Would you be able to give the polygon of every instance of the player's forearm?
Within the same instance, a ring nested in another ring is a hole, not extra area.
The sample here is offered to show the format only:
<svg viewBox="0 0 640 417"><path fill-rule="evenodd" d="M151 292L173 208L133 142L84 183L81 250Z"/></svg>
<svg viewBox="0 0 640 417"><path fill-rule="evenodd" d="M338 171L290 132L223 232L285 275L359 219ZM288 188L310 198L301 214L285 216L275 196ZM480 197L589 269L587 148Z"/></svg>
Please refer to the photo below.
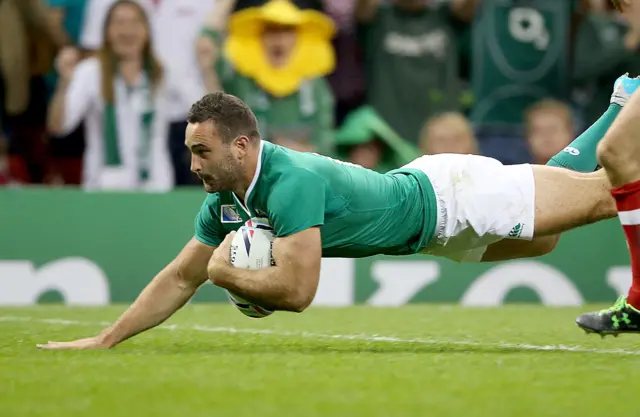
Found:
<svg viewBox="0 0 640 417"><path fill-rule="evenodd" d="M118 320L101 334L106 344L111 347L133 336L162 323L186 303L195 293L200 283L194 283L181 279L175 268L171 264L155 277L152 281L142 292L136 300Z"/></svg>
<svg viewBox="0 0 640 417"><path fill-rule="evenodd" d="M273 310L278 310L299 312L303 310L311 303L314 294L308 294L298 286L294 282L282 268L277 266L256 270L251 270L227 266L216 270L215 276L209 276L215 284L264 307Z"/></svg>

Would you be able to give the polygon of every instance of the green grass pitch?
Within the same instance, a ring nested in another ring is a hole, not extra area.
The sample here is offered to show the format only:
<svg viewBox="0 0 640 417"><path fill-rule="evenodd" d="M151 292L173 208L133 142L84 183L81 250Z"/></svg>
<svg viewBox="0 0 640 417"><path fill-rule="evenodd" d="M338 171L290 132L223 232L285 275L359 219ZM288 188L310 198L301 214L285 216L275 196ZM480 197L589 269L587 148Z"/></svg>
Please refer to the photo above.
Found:
<svg viewBox="0 0 640 417"><path fill-rule="evenodd" d="M636 415L635 399L640 391L640 338L630 335L602 340L597 336L587 336L573 324L577 313L596 307L564 308L519 305L493 309L474 309L440 305L415 305L392 309L361 307L337 309L312 308L301 314L278 312L266 319L248 319L229 304L188 306L161 327L142 334L109 351L57 352L36 350L36 343L90 336L118 317L126 306L88 309L48 306L0 309L0 417L74 416L143 417L249 416L253 417L374 416L500 417Z"/></svg>

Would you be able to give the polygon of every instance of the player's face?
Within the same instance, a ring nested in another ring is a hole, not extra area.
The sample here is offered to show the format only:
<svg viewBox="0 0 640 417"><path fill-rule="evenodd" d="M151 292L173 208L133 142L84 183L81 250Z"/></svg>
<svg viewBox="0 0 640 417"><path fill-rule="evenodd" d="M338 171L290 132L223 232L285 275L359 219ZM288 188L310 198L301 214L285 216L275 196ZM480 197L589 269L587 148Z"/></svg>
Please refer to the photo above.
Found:
<svg viewBox="0 0 640 417"><path fill-rule="evenodd" d="M262 37L262 41L268 62L272 66L276 68L282 67L286 65L293 50L297 39L296 28L292 26L272 25L266 25Z"/></svg>
<svg viewBox="0 0 640 417"><path fill-rule="evenodd" d="M221 191L233 190L242 171L242 167L236 154L233 150L233 144L224 144L212 122L189 124L186 133L186 146L191 150L191 169L202 181L205 189L209 194Z"/></svg>
<svg viewBox="0 0 640 417"><path fill-rule="evenodd" d="M108 42L115 54L121 58L134 58L140 56L149 40L149 35L146 22L139 8L134 5L128 4L123 4L118 6L114 9L107 27L107 36Z"/></svg>
<svg viewBox="0 0 640 417"><path fill-rule="evenodd" d="M531 153L535 163L544 164L553 156L567 146L572 141L572 131L566 120L562 116L550 111L540 111L530 117L527 139Z"/></svg>

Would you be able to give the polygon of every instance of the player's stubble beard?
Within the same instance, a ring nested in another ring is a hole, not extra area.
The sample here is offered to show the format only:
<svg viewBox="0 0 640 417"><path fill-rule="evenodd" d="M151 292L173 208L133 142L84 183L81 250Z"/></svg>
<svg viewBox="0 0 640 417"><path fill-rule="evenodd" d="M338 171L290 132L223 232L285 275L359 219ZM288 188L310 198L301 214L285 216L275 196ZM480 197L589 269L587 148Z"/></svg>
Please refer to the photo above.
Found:
<svg viewBox="0 0 640 417"><path fill-rule="evenodd" d="M213 165L212 169L208 170L208 173L202 173L198 174L199 178L203 181L204 188L207 193L214 193L222 191L235 191L237 184L237 178L241 176L242 171L242 167L239 162L235 160L230 153L221 161Z"/></svg>

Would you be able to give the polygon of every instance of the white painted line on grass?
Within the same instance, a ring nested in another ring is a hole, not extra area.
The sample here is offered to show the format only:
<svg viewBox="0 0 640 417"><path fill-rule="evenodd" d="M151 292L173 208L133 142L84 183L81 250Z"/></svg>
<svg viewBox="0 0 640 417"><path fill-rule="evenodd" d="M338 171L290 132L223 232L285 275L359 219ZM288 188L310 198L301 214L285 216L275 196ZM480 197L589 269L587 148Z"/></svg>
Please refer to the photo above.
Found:
<svg viewBox="0 0 640 417"><path fill-rule="evenodd" d="M159 325L157 329L207 332L214 333L229 333L276 336L285 337L300 337L314 339L331 339L402 344L449 345L472 347L497 348L527 351L546 351L630 355L640 355L640 350L620 349L604 349L588 348L579 346L522 344L503 342L478 342L467 340L425 339L420 338L414 339L408 339L378 335L348 334L336 334L305 332L278 331L267 329L255 329L224 327L214 327L198 325L186 326L173 324L171 325ZM109 322L90 322L52 318L38 318L19 316L0 316L0 322L28 322L54 324L65 326L106 326L112 324Z"/></svg>

